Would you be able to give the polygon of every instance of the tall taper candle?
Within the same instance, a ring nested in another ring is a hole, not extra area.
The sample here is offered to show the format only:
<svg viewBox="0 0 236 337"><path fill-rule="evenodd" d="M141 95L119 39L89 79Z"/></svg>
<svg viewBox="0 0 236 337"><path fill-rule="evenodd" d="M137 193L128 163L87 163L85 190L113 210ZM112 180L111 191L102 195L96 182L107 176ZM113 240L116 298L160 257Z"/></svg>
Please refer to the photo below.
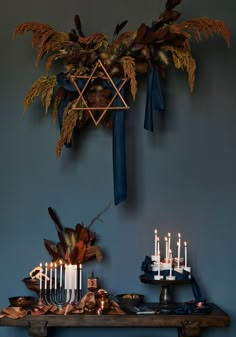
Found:
<svg viewBox="0 0 236 337"><path fill-rule="evenodd" d="M54 287L55 291L57 288L57 265L55 262L54 268L55 267L54 276L55 278L54 283Z"/></svg>
<svg viewBox="0 0 236 337"><path fill-rule="evenodd" d="M79 267L79 290L82 291L82 264L80 264Z"/></svg>
<svg viewBox="0 0 236 337"><path fill-rule="evenodd" d="M155 229L154 232L154 253L156 257L158 255L157 246L157 229Z"/></svg>
<svg viewBox="0 0 236 337"><path fill-rule="evenodd" d="M45 281L44 288L46 291L47 287L47 277L48 267L47 269L48 265L49 264L45 263Z"/></svg>
<svg viewBox="0 0 236 337"><path fill-rule="evenodd" d="M165 262L168 263L168 240L166 236L165 238L165 247L166 253L165 251L166 255L165 261L166 260Z"/></svg>
<svg viewBox="0 0 236 337"><path fill-rule="evenodd" d="M169 254L170 264L170 277L172 277L172 252L173 251L169 250Z"/></svg>
<svg viewBox="0 0 236 337"><path fill-rule="evenodd" d="M169 255L171 248L171 233L168 233L168 258L169 260Z"/></svg>
<svg viewBox="0 0 236 337"><path fill-rule="evenodd" d="M50 266L50 291L52 288L52 273L53 267L53 263L51 263Z"/></svg>
<svg viewBox="0 0 236 337"><path fill-rule="evenodd" d="M40 263L39 267L40 265L40 290L42 290L42 263Z"/></svg>
<svg viewBox="0 0 236 337"><path fill-rule="evenodd" d="M59 261L60 265L60 272L59 283L60 289L62 286L62 261L61 260Z"/></svg>
<svg viewBox="0 0 236 337"><path fill-rule="evenodd" d="M158 236L157 239L157 254L160 258L160 240Z"/></svg>
<svg viewBox="0 0 236 337"><path fill-rule="evenodd" d="M187 266L187 242L184 242L185 252L185 269Z"/></svg>

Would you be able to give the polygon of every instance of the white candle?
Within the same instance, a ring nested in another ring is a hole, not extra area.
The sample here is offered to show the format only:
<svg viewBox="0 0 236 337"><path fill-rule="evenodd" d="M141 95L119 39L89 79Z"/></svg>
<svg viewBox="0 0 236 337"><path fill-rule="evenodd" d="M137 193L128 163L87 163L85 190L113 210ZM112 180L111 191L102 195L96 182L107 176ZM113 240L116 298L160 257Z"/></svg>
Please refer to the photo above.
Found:
<svg viewBox="0 0 236 337"><path fill-rule="evenodd" d="M67 269L68 267L65 263L65 268L64 281L64 289L67 290Z"/></svg>
<svg viewBox="0 0 236 337"><path fill-rule="evenodd" d="M51 263L50 266L50 291L52 288L52 273L53 267L53 263Z"/></svg>
<svg viewBox="0 0 236 337"><path fill-rule="evenodd" d="M160 258L160 244L159 240L160 242L159 237L157 237L157 245L158 243L157 248L158 255Z"/></svg>
<svg viewBox="0 0 236 337"><path fill-rule="evenodd" d="M154 242L155 246L154 251L155 256L159 255L158 254L157 245L157 229L155 229L154 234Z"/></svg>
<svg viewBox="0 0 236 337"><path fill-rule="evenodd" d="M77 290L77 265L75 265L75 270L74 277L74 281L75 285L74 283L74 289Z"/></svg>
<svg viewBox="0 0 236 337"><path fill-rule="evenodd" d="M172 277L172 252L170 249L169 251L170 265L170 277Z"/></svg>
<svg viewBox="0 0 236 337"><path fill-rule="evenodd" d="M166 252L166 259L165 259L167 264L168 260L168 241L166 236L165 238L165 244L166 248L165 246L166 250L165 248Z"/></svg>
<svg viewBox="0 0 236 337"><path fill-rule="evenodd" d="M62 286L62 262L60 259L59 263L60 261L60 273L59 280L60 284L59 282L60 289Z"/></svg>
<svg viewBox="0 0 236 337"><path fill-rule="evenodd" d="M40 263L39 267L40 265L40 290L42 290L42 263Z"/></svg>
<svg viewBox="0 0 236 337"><path fill-rule="evenodd" d="M46 291L47 287L47 277L48 267L47 269L48 264L46 263L45 263L45 282L44 287Z"/></svg>
<svg viewBox="0 0 236 337"><path fill-rule="evenodd" d="M168 233L168 254L170 252L171 248L171 233ZM169 254L168 257L169 259Z"/></svg>
<svg viewBox="0 0 236 337"><path fill-rule="evenodd" d="M69 282L69 288L71 291L72 287L72 266L71 263L68 267Z"/></svg>
<svg viewBox="0 0 236 337"><path fill-rule="evenodd" d="M177 264L177 267L179 270L180 266L180 244L178 240L177 244L178 250Z"/></svg>
<svg viewBox="0 0 236 337"><path fill-rule="evenodd" d="M158 255L158 277L160 277L160 255Z"/></svg>
<svg viewBox="0 0 236 337"><path fill-rule="evenodd" d="M82 290L82 264L80 264L79 267L79 290Z"/></svg>
<svg viewBox="0 0 236 337"><path fill-rule="evenodd" d="M55 268L55 270L54 277L55 277L54 282L54 288L56 291L57 287L57 265L55 262L55 266L54 264Z"/></svg>
<svg viewBox="0 0 236 337"><path fill-rule="evenodd" d="M187 242L184 242L185 252L185 269L187 266Z"/></svg>

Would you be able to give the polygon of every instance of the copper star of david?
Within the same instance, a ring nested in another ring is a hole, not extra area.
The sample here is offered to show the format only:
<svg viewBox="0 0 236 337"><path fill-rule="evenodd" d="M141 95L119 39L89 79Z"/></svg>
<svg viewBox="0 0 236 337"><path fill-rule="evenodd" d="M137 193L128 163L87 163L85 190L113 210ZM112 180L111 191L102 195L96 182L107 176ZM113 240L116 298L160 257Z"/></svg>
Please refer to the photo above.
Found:
<svg viewBox="0 0 236 337"><path fill-rule="evenodd" d="M92 72L89 76L71 76L71 79L76 88L80 96L76 99L74 110L87 110L94 123L97 126L106 114L108 110L118 110L123 109L127 110L129 108L122 95L120 91L124 86L127 81L126 77L122 79L119 86L117 86L112 79L104 66L100 60L98 60ZM106 107L89 107L84 96L85 91L89 84L93 79L98 78L94 74L99 67L101 67L104 74L102 77L103 80L110 82L115 91L115 93L110 100ZM82 89L80 89L76 82L76 79L88 79ZM112 106L113 103L117 96L122 100L123 106ZM93 113L95 111L101 111L100 115L97 120ZM83 106L78 106L81 101Z"/></svg>

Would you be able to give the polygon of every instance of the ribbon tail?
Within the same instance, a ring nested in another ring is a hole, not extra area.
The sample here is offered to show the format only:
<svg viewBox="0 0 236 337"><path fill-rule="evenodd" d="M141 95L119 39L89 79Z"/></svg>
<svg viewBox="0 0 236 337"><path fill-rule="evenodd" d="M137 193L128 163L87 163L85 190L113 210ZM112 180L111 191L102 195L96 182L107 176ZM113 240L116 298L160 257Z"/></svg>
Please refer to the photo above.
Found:
<svg viewBox="0 0 236 337"><path fill-rule="evenodd" d="M114 110L113 115L113 168L114 190L114 195L115 205L119 205L118 204L123 201L127 199L127 184L126 167L125 144L125 110ZM118 96L113 103L114 106L120 106L121 101Z"/></svg>
<svg viewBox="0 0 236 337"><path fill-rule="evenodd" d="M144 128L149 131L153 131L154 130L153 125L153 115L154 111L164 112L165 110L165 105L162 93L160 80L158 72L151 66L150 67L148 72L147 83L147 89L146 102L145 117L144 124Z"/></svg>

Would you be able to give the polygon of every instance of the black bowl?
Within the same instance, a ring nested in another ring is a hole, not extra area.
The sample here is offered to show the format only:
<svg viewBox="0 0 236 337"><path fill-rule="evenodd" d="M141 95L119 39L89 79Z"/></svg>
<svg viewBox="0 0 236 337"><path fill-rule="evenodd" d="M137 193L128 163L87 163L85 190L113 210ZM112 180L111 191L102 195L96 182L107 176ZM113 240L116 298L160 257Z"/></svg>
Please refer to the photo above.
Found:
<svg viewBox="0 0 236 337"><path fill-rule="evenodd" d="M126 308L130 308L135 307L142 303L144 300L144 295L133 293L123 293L125 294L120 294L116 295L116 297L119 302L120 306Z"/></svg>
<svg viewBox="0 0 236 337"><path fill-rule="evenodd" d="M10 297L9 300L10 304L15 307L28 307L32 305L34 303L35 299L34 297L30 296L16 296L14 297Z"/></svg>

